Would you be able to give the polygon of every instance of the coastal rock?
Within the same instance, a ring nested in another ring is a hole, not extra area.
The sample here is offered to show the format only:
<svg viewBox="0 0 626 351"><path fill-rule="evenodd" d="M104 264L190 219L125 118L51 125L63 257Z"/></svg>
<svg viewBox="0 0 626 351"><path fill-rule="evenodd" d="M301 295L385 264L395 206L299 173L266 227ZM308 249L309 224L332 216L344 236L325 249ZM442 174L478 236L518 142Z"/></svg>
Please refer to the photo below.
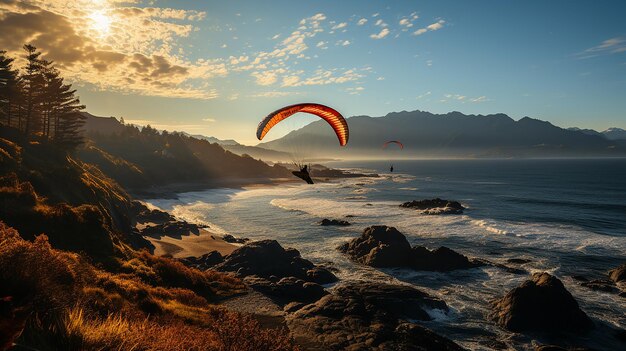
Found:
<svg viewBox="0 0 626 351"><path fill-rule="evenodd" d="M326 268L317 267L311 262L302 258L297 250L293 249L285 249L275 240L262 240L249 243L235 250L230 254L225 257L224 261L214 267L218 270L236 272L237 275L242 277L254 275L267 279L271 276L278 278L292 277L320 284L325 284L333 282L337 280L336 276L329 271L323 272ZM312 274L308 271L316 269Z"/></svg>
<svg viewBox="0 0 626 351"><path fill-rule="evenodd" d="M626 263L618 267L609 271L609 278L614 282L617 284L622 283L622 284L626 284Z"/></svg>
<svg viewBox="0 0 626 351"><path fill-rule="evenodd" d="M235 243L244 244L250 240L247 238L237 238L230 234L227 234L222 237L222 239L226 242L231 243Z"/></svg>
<svg viewBox="0 0 626 351"><path fill-rule="evenodd" d="M219 263L223 262L224 258L218 251L212 251L199 257L192 256L184 258L179 261L183 262L186 265L196 268L200 270L206 270L214 266Z"/></svg>
<svg viewBox="0 0 626 351"><path fill-rule="evenodd" d="M409 262L409 266L415 270L432 271L450 271L458 269L463 269L478 267L480 264L471 261L465 256L446 247L440 247L434 250L430 250L422 246L416 246L411 249L411 252Z"/></svg>
<svg viewBox="0 0 626 351"><path fill-rule="evenodd" d="M152 222L155 223L161 223L175 221L175 217L167 212L155 209L150 209L142 203L138 201L133 201L131 205L131 209L135 216L136 221L140 223Z"/></svg>
<svg viewBox="0 0 626 351"><path fill-rule="evenodd" d="M344 220L330 219L326 219L326 218L319 222L319 224L322 226L349 226L352 224L349 222Z"/></svg>
<svg viewBox="0 0 626 351"><path fill-rule="evenodd" d="M375 267L393 267L406 266L411 251L411 247L405 236L394 227L382 226L372 226L365 229L360 237L353 240L340 246L339 250L344 253L348 254L351 258L360 263Z"/></svg>
<svg viewBox="0 0 626 351"><path fill-rule="evenodd" d="M567 291L560 280L547 273L534 273L531 280L525 281L522 285L512 290L503 297L492 303L492 311L489 316L501 326L509 330L517 332L526 331L551 332L584 332L594 328L593 323L585 313L579 308L578 304L571 294Z"/></svg>
<svg viewBox="0 0 626 351"><path fill-rule="evenodd" d="M456 201L445 200L438 198L433 199L415 200L401 204L400 207L418 209L416 210L421 210L423 214L433 215L450 214L461 214L465 208L460 203Z"/></svg>
<svg viewBox="0 0 626 351"><path fill-rule="evenodd" d="M619 290L615 285L615 283L609 280L599 279L595 279L597 280L586 281L581 283L580 285L591 289L595 291L600 291L604 292L615 293L619 292Z"/></svg>
<svg viewBox="0 0 626 351"><path fill-rule="evenodd" d="M282 278L277 282L255 276L249 276L243 279L247 285L264 294L282 301L283 302L311 302L319 300L323 296L328 294L323 287L316 283L309 282L293 277Z"/></svg>
<svg viewBox="0 0 626 351"><path fill-rule="evenodd" d="M408 320L430 320L427 309L449 310L444 302L410 286L360 282L338 287L330 294L323 297L315 303L303 306L287 316L287 322L295 339L307 349L342 350L346 349L353 350L462 350L462 348L450 340L414 323L405 322Z"/></svg>
<svg viewBox="0 0 626 351"><path fill-rule="evenodd" d="M157 237L168 236L178 238L185 235L196 234L196 235L200 233L200 228L198 225L190 223L183 221L174 221L145 227L141 232L142 235L147 236Z"/></svg>
<svg viewBox="0 0 626 351"><path fill-rule="evenodd" d="M342 245L338 249L360 263L374 267L409 267L416 270L439 271L448 271L458 269L471 268L481 265L471 261L465 256L445 247L441 247L435 250L430 250L422 246L411 247L406 237L395 228L386 226L372 226L365 229L360 237Z"/></svg>

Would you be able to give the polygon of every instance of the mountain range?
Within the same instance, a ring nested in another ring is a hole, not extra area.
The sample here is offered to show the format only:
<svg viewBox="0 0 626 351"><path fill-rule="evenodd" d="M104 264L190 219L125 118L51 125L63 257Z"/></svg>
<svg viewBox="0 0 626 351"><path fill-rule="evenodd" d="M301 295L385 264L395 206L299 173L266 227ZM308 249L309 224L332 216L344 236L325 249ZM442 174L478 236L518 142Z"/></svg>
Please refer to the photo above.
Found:
<svg viewBox="0 0 626 351"><path fill-rule="evenodd" d="M297 144L299 148L309 150L307 155L346 158L403 158L426 157L565 157L626 156L626 140L621 139L620 129L613 128L601 133L592 130L566 129L558 127L548 122L526 117L516 121L505 114L475 115L467 115L457 111L444 114L436 114L417 110L390 113L382 117L356 116L347 119L350 127L350 140L346 147L339 147L335 136L326 122L318 120L279 139L259 144L260 147L287 152L292 150L292 145ZM404 149L400 151L392 147L383 150L382 144L389 140L400 140L404 145Z"/></svg>

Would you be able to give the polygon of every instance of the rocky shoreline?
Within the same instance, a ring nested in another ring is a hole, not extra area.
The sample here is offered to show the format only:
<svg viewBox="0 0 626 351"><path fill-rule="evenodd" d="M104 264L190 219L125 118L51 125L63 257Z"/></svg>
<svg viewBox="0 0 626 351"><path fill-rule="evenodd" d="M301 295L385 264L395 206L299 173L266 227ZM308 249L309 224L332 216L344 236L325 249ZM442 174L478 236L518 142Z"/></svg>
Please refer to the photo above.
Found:
<svg viewBox="0 0 626 351"><path fill-rule="evenodd" d="M331 267L315 264L300 255L297 249L282 247L276 240L249 241L229 236L228 241L237 245L230 253L224 255L214 251L195 257L179 258L180 262L194 268L227 272L243 280L249 290L247 294L223 303L229 308L243 309L270 327L286 327L296 342L305 350L465 350L461 345L427 328L422 322L432 320L432 314L446 314L450 310L445 301L410 285L395 283L383 283L339 280ZM558 333L566 341L569 335L584 335L598 327L579 306L574 296L566 289L558 278L545 272L533 273L524 283L490 302L490 313L485 316L485 323L494 324L505 330L536 336L548 331ZM337 249L356 263L376 268L406 268L418 271L446 272L491 266L516 274L530 274L521 267L529 260L521 259L504 263L495 263L483 258L470 257L444 246L432 249L422 246L411 246L405 236L394 227L372 226L364 229L360 236L342 244ZM144 219L165 221L166 225L144 228L140 233L155 235L159 230L177 233L195 229L193 224L179 222L162 211L144 212ZM457 202L436 199L423 202L415 201L401 206L425 211L444 208L427 214L447 214L460 213L464 207ZM626 264L610 271L604 284L622 295L626 286ZM533 346L536 350L569 350L558 346L537 344ZM344 226L350 224L344 221L328 219L319 224ZM613 330L616 339L623 338L624 331ZM493 343L506 348L506 343L494 339Z"/></svg>

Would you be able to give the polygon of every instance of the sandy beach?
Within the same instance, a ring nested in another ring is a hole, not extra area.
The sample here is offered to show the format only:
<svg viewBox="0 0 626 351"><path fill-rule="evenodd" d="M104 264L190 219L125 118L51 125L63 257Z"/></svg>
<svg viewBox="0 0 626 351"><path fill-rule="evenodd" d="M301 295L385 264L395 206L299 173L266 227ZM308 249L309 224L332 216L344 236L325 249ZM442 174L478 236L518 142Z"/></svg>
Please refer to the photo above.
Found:
<svg viewBox="0 0 626 351"><path fill-rule="evenodd" d="M230 254L234 250L240 246L227 242L213 233L205 229L200 229L198 234L190 232L188 235L183 235L179 237L174 237L165 235L160 237L145 236L155 247L154 254L158 256L168 255L177 258L182 258L192 256L198 257L212 251L217 251L224 255Z"/></svg>

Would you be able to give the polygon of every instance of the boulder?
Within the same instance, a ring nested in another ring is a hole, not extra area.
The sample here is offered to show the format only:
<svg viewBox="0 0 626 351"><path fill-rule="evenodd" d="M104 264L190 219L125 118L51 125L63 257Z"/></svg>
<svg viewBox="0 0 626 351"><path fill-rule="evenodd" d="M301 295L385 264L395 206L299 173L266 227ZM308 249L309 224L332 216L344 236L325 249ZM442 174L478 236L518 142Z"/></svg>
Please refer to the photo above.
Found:
<svg viewBox="0 0 626 351"><path fill-rule="evenodd" d="M460 269L474 268L480 265L471 261L465 256L446 247L440 247L434 250L430 250L422 246L414 246L411 250L408 266L416 270L429 271L450 271Z"/></svg>
<svg viewBox="0 0 626 351"><path fill-rule="evenodd" d="M283 278L276 282L255 276L249 276L243 279L247 285L260 292L281 302L287 303L300 302L305 302L309 303L315 301L328 294L323 287L316 283L309 282L293 277L289 277Z"/></svg>
<svg viewBox="0 0 626 351"><path fill-rule="evenodd" d="M344 220L332 219L326 219L326 218L321 221L318 223L322 226L349 226L352 224L349 222Z"/></svg>
<svg viewBox="0 0 626 351"><path fill-rule="evenodd" d="M620 283L626 284L626 263L618 267L609 271L609 278L614 282L617 284Z"/></svg>
<svg viewBox="0 0 626 351"><path fill-rule="evenodd" d="M336 276L324 268L315 266L312 262L302 258L297 250L289 248L285 249L275 240L262 240L249 243L243 246L238 248L224 258L224 261L215 266L217 270L234 272L241 277L255 275L259 277L268 279L272 276L279 278L292 277L321 284L325 284L333 282L337 280Z"/></svg>
<svg viewBox="0 0 626 351"><path fill-rule="evenodd" d="M224 258L218 251L212 251L199 257L190 256L179 260L187 266L196 268L200 270L206 270L214 266L219 263L223 262Z"/></svg>
<svg viewBox="0 0 626 351"><path fill-rule="evenodd" d="M594 328L593 321L579 308L578 304L571 294L567 291L560 280L547 273L534 273L531 280L525 281L522 285L510 291L503 297L492 303L492 312L488 315L501 326L509 330L517 332L527 331L534 332L584 332Z"/></svg>
<svg viewBox="0 0 626 351"><path fill-rule="evenodd" d="M444 302L410 286L360 282L338 287L330 294L323 297L315 303L304 306L287 315L287 323L297 342L306 346L310 349L341 350L462 350L462 348L447 338L440 336L421 326L406 321L431 320L426 310L431 309L449 310Z"/></svg>
<svg viewBox="0 0 626 351"><path fill-rule="evenodd" d="M422 246L411 247L405 236L394 227L380 226L372 226L365 229L360 237L342 245L338 249L360 263L374 267L408 267L416 270L437 271L448 271L456 269L472 268L481 265L471 261L465 256L444 246L432 251Z"/></svg>
<svg viewBox="0 0 626 351"><path fill-rule="evenodd" d="M406 266L411 252L411 247L405 236L394 227L380 226L372 226L365 229L360 237L353 240L340 246L339 250L348 255L354 260L363 264L375 267L395 267Z"/></svg>
<svg viewBox="0 0 626 351"><path fill-rule="evenodd" d="M418 209L416 210L421 210L423 214L435 215L444 214L461 214L465 208L460 203L456 201L445 200L438 198L433 199L415 200L401 204L400 207Z"/></svg>
<svg viewBox="0 0 626 351"><path fill-rule="evenodd" d="M232 235L228 234L227 234L222 237L222 239L226 242L231 243L235 243L244 244L250 240L247 238L237 238Z"/></svg>

